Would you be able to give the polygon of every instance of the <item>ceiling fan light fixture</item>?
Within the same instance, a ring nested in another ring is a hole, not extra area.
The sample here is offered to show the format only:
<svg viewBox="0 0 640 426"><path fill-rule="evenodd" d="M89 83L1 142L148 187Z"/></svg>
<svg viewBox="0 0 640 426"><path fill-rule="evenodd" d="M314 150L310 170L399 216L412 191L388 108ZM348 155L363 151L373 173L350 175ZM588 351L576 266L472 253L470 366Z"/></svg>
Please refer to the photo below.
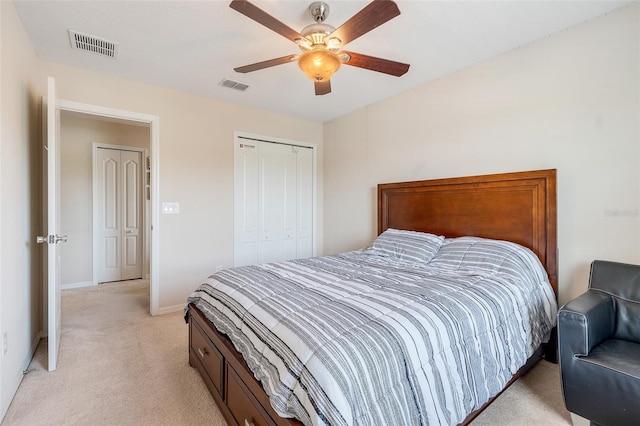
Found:
<svg viewBox="0 0 640 426"><path fill-rule="evenodd" d="M312 81L328 81L334 73L340 68L341 62L340 57L335 53L329 50L323 49L315 49L303 53L299 56L298 61L299 66Z"/></svg>

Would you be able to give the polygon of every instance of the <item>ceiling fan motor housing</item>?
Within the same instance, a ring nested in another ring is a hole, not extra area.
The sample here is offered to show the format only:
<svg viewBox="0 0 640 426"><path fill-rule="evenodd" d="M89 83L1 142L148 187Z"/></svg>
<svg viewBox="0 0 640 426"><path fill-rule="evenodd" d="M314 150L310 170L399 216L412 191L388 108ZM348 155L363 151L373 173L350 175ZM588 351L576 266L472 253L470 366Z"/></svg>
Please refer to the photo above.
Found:
<svg viewBox="0 0 640 426"><path fill-rule="evenodd" d="M334 32L335 28L329 25L321 23L315 23L307 26L300 32L309 43L298 43L303 50L307 50L317 48L331 48L336 49L340 46L333 47L329 47L328 44L327 36ZM337 39L331 44L337 44L338 40Z"/></svg>

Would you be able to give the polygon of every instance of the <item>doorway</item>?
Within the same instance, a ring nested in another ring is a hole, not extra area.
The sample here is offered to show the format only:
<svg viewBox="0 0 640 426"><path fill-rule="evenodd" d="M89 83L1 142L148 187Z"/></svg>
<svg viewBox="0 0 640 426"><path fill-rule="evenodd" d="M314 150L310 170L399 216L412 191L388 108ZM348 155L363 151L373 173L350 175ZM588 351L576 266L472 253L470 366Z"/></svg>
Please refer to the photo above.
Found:
<svg viewBox="0 0 640 426"><path fill-rule="evenodd" d="M159 163L154 159L158 158L159 137L158 128L160 119L156 116L86 104L62 100L58 100L58 105L62 116L73 116L95 121L117 123L123 126L140 129L144 129L146 139L145 143L148 149L142 157L144 171L142 179L149 184L142 192L143 200L147 207L142 222L147 224L144 230L149 237L144 239L147 243L146 252L143 261L143 278L149 278L149 308L151 316L159 314L158 268L159 246L157 237L159 229L158 223L159 219L158 201L158 185ZM92 274L89 278L90 283L95 282L93 262L91 260ZM90 160L88 166L90 170L93 164ZM93 254L93 243L89 251ZM91 192L91 183L89 183L89 192ZM64 121L61 128L64 132Z"/></svg>

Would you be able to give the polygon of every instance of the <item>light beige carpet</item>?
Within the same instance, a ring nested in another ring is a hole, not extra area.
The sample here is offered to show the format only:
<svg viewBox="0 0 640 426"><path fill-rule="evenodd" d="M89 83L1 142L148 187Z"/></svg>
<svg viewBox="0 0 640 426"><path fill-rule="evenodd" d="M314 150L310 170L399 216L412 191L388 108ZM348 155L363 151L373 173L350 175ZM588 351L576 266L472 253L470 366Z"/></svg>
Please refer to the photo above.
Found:
<svg viewBox="0 0 640 426"><path fill-rule="evenodd" d="M46 372L46 341L40 344L27 373L3 421L3 425L201 425L226 426L225 422L197 373L188 364L188 330L180 312L154 317L149 316L149 289L147 281L130 281L62 291L62 334L58 368L55 372ZM570 417L563 405L557 366L543 361L502 395L493 405L474 421L473 425L570 425Z"/></svg>

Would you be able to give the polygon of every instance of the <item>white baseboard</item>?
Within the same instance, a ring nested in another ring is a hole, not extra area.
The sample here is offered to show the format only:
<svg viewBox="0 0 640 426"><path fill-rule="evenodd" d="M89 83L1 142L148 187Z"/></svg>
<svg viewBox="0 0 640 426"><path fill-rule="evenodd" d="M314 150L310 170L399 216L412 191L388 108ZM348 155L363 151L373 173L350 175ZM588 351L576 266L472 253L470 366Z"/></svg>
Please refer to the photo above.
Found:
<svg viewBox="0 0 640 426"><path fill-rule="evenodd" d="M23 370L14 371L11 378L3 380L3 385L4 387L6 382L8 385L6 390L3 388L1 405L0 410L0 421L3 420L15 394L23 378Z"/></svg>
<svg viewBox="0 0 640 426"><path fill-rule="evenodd" d="M161 315L180 311L183 311L186 304L185 302L185 304L181 304L170 306L159 308L157 312L157 315Z"/></svg>
<svg viewBox="0 0 640 426"><path fill-rule="evenodd" d="M42 333L40 330L35 337L27 354L21 364L21 368L14 372L13 377L7 381L3 380L4 383L9 383L7 391L2 393L2 401L0 401L0 423L2 422L6 414L14 396L18 389L24 376L24 371L26 371L34 355L38 345L42 337Z"/></svg>
<svg viewBox="0 0 640 426"><path fill-rule="evenodd" d="M62 290L78 288L86 287L94 285L92 281L87 281L83 282L73 283L62 284L60 285L60 289Z"/></svg>

